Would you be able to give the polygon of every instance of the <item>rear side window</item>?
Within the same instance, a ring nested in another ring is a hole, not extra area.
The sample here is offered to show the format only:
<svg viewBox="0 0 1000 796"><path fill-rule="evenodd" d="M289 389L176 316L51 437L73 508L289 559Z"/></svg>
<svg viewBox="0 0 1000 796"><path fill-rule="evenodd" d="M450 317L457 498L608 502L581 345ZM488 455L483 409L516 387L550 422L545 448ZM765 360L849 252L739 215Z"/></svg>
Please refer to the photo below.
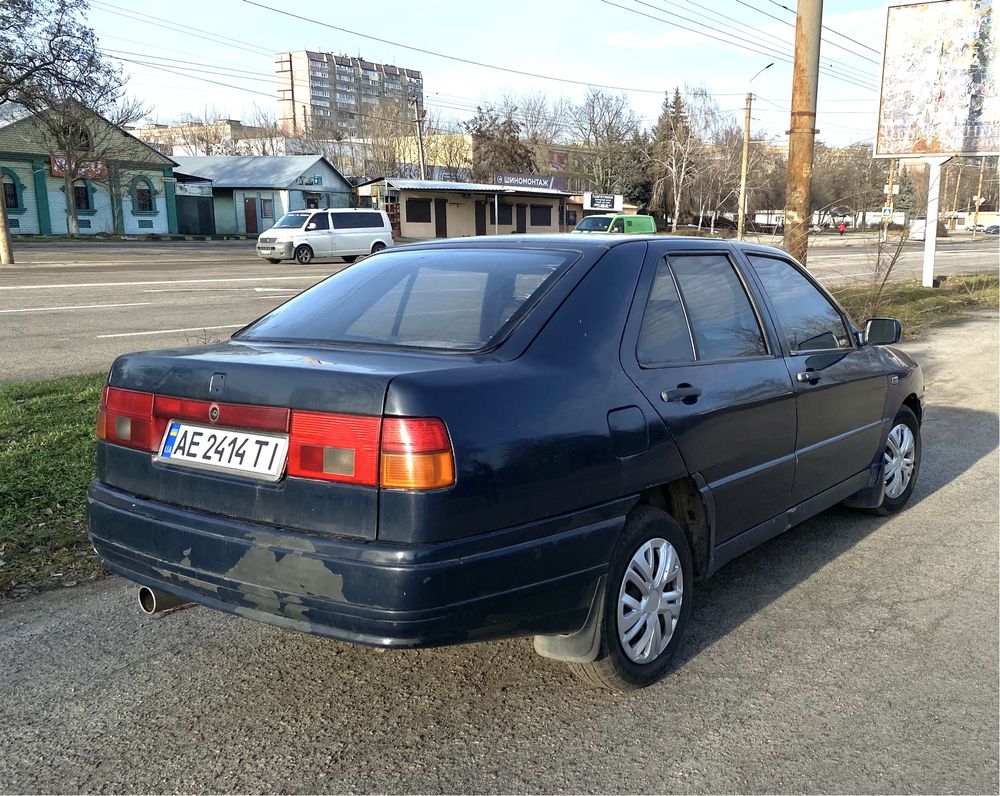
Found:
<svg viewBox="0 0 1000 796"><path fill-rule="evenodd" d="M665 257L658 266L644 313L637 346L637 359L642 367L654 367L672 363L691 362L694 358L691 336L673 277Z"/></svg>
<svg viewBox="0 0 1000 796"><path fill-rule="evenodd" d="M750 255L749 258L765 290L776 315L789 350L795 352L853 348L851 337L840 314L823 293L819 290L791 263L777 258Z"/></svg>
<svg viewBox="0 0 1000 796"><path fill-rule="evenodd" d="M566 252L493 249L393 251L364 261L325 280L285 304L236 335L236 339L361 344L455 350L479 350L494 343L533 306L556 278L570 265L575 255Z"/></svg>
<svg viewBox="0 0 1000 796"><path fill-rule="evenodd" d="M732 264L726 256L717 254L672 256L668 259L687 312L698 360L717 360L764 356L768 353L763 333L745 289Z"/></svg>
<svg viewBox="0 0 1000 796"><path fill-rule="evenodd" d="M382 216L376 212L361 212L339 213L333 212L332 215L334 229L383 228Z"/></svg>

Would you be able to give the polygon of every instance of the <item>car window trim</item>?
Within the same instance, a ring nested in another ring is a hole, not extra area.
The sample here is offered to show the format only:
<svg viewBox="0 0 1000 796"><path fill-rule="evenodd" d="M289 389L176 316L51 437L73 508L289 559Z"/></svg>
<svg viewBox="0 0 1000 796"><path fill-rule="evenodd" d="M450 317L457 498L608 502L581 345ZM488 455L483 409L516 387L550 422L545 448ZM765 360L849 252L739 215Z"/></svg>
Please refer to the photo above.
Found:
<svg viewBox="0 0 1000 796"><path fill-rule="evenodd" d="M653 274L639 320L638 333L636 337L634 355L637 363L641 369L658 369L671 366L690 365L698 362L697 349L687 310L677 281L669 262L669 254L665 253L654 263ZM684 317L692 359L686 362L645 363L639 358L638 346L642 333L643 324L645 320L659 268L664 264L674 287Z"/></svg>
<svg viewBox="0 0 1000 796"><path fill-rule="evenodd" d="M788 357L802 356L810 356L823 353L856 351L860 349L856 342L856 326L843 309L827 290L793 259L776 253L768 252L744 251L744 255L755 276L760 284L760 288L772 311L773 320L779 333L779 342ZM788 345L788 341L776 309L772 306L772 301L757 273L751 257L757 257L776 260L788 264L806 279L826 300L841 319L851 345L846 347L800 350L793 351Z"/></svg>

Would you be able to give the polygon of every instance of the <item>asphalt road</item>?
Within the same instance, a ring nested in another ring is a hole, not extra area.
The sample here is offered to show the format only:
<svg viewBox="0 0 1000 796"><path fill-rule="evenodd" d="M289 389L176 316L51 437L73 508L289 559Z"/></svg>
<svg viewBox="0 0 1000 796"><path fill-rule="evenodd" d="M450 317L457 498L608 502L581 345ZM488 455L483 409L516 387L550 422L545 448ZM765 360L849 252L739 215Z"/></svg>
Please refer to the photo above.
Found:
<svg viewBox="0 0 1000 796"><path fill-rule="evenodd" d="M926 341L905 346L923 361L928 382L923 465L910 508L891 519L836 508L729 564L696 591L691 635L681 649L673 675L646 691L617 696L582 687L560 664L535 657L527 639L435 650L382 653L269 627L201 608L153 619L138 613L134 588L119 578L0 604L0 792L776 792L998 793L998 423L997 314L993 311L936 332Z"/></svg>
<svg viewBox="0 0 1000 796"><path fill-rule="evenodd" d="M0 381L48 378L63 375L106 370L116 355L135 350L172 347L224 339L237 329L343 266L338 260L302 266L290 263L272 265L255 257L252 241L223 241L215 242L137 242L23 243L16 245L17 266L0 269ZM854 237L822 236L812 242L809 267L830 286L864 279L873 266L872 246ZM941 241L937 273L963 273L996 270L1000 264L1000 251L995 238L973 242L965 235ZM910 242L896 269L895 278L912 278L921 272L922 245Z"/></svg>

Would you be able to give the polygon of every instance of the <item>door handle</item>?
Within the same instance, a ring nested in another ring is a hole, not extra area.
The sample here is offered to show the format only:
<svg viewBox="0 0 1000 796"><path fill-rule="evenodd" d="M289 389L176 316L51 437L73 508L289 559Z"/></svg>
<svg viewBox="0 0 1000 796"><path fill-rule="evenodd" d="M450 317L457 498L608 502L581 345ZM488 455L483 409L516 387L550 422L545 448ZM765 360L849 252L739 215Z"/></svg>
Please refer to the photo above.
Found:
<svg viewBox="0 0 1000 796"><path fill-rule="evenodd" d="M691 404L695 403L702 392L700 388L694 387L688 384L681 384L674 389L664 390L661 395L662 400L666 402L680 401L686 404Z"/></svg>
<svg viewBox="0 0 1000 796"><path fill-rule="evenodd" d="M806 383L815 384L820 380L821 376L819 373L813 370L808 370L796 374L796 380L801 383Z"/></svg>

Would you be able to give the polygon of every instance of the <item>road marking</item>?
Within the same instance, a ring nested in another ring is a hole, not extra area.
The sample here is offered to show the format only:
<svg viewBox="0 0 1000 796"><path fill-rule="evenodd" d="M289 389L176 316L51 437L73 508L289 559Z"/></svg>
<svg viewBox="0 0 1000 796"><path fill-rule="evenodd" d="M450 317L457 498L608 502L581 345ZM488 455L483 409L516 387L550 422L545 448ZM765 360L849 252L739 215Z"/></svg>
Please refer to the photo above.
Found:
<svg viewBox="0 0 1000 796"><path fill-rule="evenodd" d="M257 282L303 280L312 280L317 281L324 277L321 275L312 275L308 276L259 277L249 278L213 278L158 281L113 282L95 283L71 283L48 285L32 285L0 286L0 290L62 289L75 288L120 287L156 285L191 284L225 282Z"/></svg>
<svg viewBox="0 0 1000 796"><path fill-rule="evenodd" d="M103 304L81 305L31 308L24 308L0 310L0 314L39 312L70 310L79 310L103 308L148 306L153 302L141 302L139 303L119 303Z"/></svg>
<svg viewBox="0 0 1000 796"><path fill-rule="evenodd" d="M103 339L164 334L215 330L235 328L241 328L247 324L232 324L228 325L208 326L160 330L136 332L97 335L95 339Z"/></svg>

